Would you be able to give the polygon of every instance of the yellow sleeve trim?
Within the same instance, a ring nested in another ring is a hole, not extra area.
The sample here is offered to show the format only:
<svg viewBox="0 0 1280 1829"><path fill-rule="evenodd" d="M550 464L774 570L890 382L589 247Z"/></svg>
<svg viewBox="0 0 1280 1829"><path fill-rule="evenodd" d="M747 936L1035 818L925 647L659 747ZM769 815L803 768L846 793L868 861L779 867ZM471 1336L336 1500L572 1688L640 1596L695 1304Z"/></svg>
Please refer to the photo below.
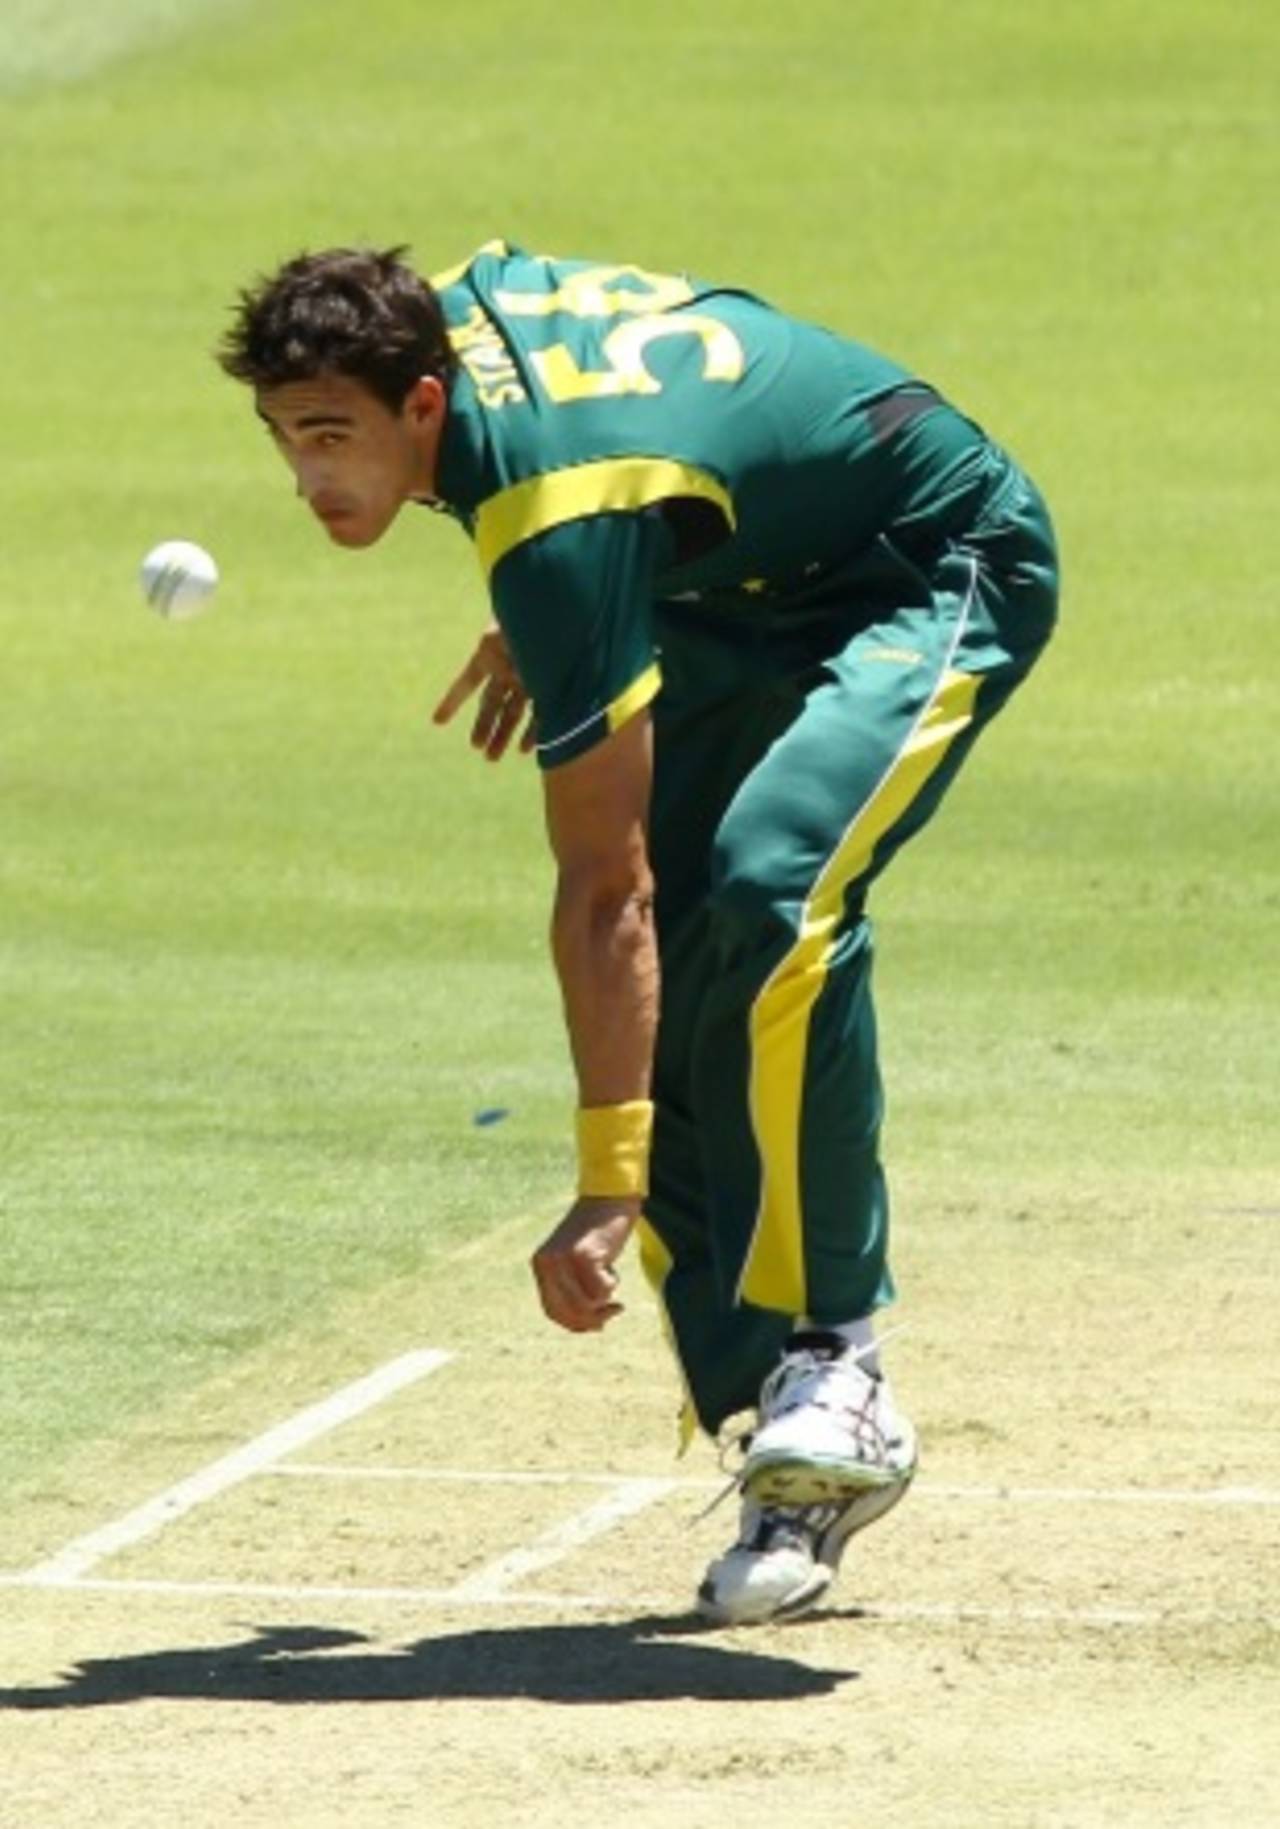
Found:
<svg viewBox="0 0 1280 1829"><path fill-rule="evenodd" d="M509 252L508 244L502 239L496 238L488 241L459 263L437 274L430 276L429 283L433 290L437 292L457 283L476 259L485 254L489 254L501 257L506 256Z"/></svg>
<svg viewBox="0 0 1280 1829"><path fill-rule="evenodd" d="M566 522L603 512L635 511L667 499L693 497L709 501L720 510L731 530L736 524L731 495L722 483L709 473L671 459L646 457L603 459L528 478L499 492L480 505L475 522L475 545L483 571L487 577L503 557L521 543Z"/></svg>
<svg viewBox="0 0 1280 1829"><path fill-rule="evenodd" d="M611 734L622 728L635 714L652 701L661 688L661 675L659 666L655 661L616 698L607 707L606 714L608 729Z"/></svg>

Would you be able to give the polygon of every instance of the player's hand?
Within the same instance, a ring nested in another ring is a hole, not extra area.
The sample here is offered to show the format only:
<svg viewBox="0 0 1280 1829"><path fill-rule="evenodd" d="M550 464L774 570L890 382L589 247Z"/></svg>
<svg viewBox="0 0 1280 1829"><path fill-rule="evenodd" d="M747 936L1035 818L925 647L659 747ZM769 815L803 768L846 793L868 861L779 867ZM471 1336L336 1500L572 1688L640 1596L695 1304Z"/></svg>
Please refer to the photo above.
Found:
<svg viewBox="0 0 1280 1829"><path fill-rule="evenodd" d="M542 1307L549 1319L571 1332L598 1331L623 1310L616 1298L619 1277L614 1267L638 1219L641 1205L639 1198L580 1197L534 1254L531 1263Z"/></svg>
<svg viewBox="0 0 1280 1829"><path fill-rule="evenodd" d="M447 724L466 701L479 691L480 700L471 732L470 743L493 762L505 754L530 703L502 633L493 626L481 636L470 659L450 685L433 712L434 723ZM518 742L521 753L531 752L536 742L536 726L530 714Z"/></svg>

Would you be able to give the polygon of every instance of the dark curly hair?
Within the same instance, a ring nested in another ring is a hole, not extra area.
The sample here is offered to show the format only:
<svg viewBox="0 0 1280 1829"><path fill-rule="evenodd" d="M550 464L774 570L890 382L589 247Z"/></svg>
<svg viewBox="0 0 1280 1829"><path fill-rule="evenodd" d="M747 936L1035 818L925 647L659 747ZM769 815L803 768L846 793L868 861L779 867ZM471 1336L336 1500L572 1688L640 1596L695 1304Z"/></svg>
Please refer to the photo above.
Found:
<svg viewBox="0 0 1280 1829"><path fill-rule="evenodd" d="M329 373L356 379L394 411L398 411L414 382L429 373L447 382L457 366L437 296L428 283L404 263L405 246L382 251L341 248L299 255L240 293L233 321L216 354L227 375L261 389Z"/></svg>

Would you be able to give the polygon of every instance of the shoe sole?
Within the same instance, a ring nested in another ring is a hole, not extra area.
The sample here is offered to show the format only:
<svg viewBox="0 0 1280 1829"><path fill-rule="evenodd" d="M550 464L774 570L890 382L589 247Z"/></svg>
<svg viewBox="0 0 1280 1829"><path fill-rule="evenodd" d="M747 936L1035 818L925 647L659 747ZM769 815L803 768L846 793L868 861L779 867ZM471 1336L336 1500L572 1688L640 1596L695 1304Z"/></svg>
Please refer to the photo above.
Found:
<svg viewBox="0 0 1280 1829"><path fill-rule="evenodd" d="M915 1473L915 1466L878 1486L862 1490L862 1502L852 1505L841 1521L839 1535L825 1546L825 1553L806 1582L767 1611L734 1613L716 1601L712 1587L704 1582L698 1591L695 1604L698 1615L710 1624L725 1626L758 1625L796 1620L811 1612L825 1596L834 1581L844 1549L852 1537L880 1519L906 1495ZM842 1497L847 1501L850 1495L846 1489Z"/></svg>
<svg viewBox="0 0 1280 1829"><path fill-rule="evenodd" d="M889 1494L886 1504L871 1511L868 1522L881 1515L905 1491L914 1473L914 1466L903 1471L877 1468L857 1463L765 1455L753 1463L749 1456L741 1478L744 1491L763 1505L802 1506L838 1502L865 1495L869 1498Z"/></svg>

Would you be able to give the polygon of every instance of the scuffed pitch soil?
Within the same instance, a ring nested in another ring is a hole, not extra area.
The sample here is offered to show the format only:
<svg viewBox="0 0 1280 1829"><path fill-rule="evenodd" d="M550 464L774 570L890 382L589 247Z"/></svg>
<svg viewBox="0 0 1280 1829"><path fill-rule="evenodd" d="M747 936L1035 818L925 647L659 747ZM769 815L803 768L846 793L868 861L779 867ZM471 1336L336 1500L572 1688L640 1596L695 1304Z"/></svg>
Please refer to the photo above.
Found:
<svg viewBox="0 0 1280 1829"><path fill-rule="evenodd" d="M1118 1335L1092 1310L1117 1376L1101 1385L1087 1356L1042 1335L1002 1361L1000 1388L978 1408L948 1303L939 1296L893 1356L900 1389L922 1421L928 1455L916 1493L854 1548L828 1610L785 1628L700 1630L688 1613L695 1577L732 1529L731 1506L699 1519L719 1476L709 1449L672 1461L672 1377L643 1299L606 1340L570 1341L545 1331L523 1289L523 1243L498 1235L454 1259L439 1284L392 1290L347 1317L340 1335L243 1372L114 1450L105 1449L25 1521L30 1545L18 1568L148 1496L352 1375L419 1343L451 1347L453 1363L303 1455L338 1474L254 1479L100 1567L106 1578L175 1584L171 1591L0 1589L6 1623L0 1716L0 1820L7 1829L235 1825L547 1829L624 1822L632 1829L720 1829L761 1816L843 1824L886 1815L914 1825L1258 1826L1280 1820L1274 1724L1280 1717L1280 1653L1264 1570L1275 1567L1277 1506L1090 1496L1132 1489L1280 1488L1275 1439L1263 1435L1249 1365L1220 1353L1199 1382L1169 1376L1188 1343L1173 1313ZM453 1585L601 1499L601 1485L478 1484L468 1470L674 1476L690 1483L520 1582L500 1604L457 1606L412 1594ZM375 1478L356 1469L455 1471L457 1479Z"/></svg>

